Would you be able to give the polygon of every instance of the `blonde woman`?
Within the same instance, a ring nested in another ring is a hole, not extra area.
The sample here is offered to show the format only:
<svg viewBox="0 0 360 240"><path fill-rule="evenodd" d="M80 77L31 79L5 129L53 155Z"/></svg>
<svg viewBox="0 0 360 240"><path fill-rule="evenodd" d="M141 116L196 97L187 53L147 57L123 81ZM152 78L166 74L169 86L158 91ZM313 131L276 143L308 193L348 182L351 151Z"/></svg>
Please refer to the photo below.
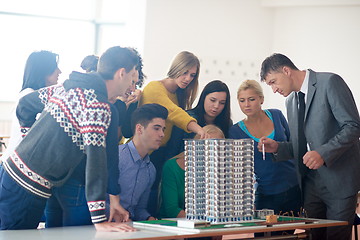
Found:
<svg viewBox="0 0 360 240"><path fill-rule="evenodd" d="M190 109L196 97L198 88L198 82L200 67L200 61L194 54L186 51L182 51L176 56L172 62L166 78L158 81L152 81L145 86L140 101L140 106L145 104L156 103L166 107L169 113L166 123L165 135L162 141L162 146L156 151L151 154L150 157L157 171L156 179L152 189L153 189L150 197L149 208L153 216L156 215L157 207L157 191L161 175L163 165L165 161L165 146L169 139L174 125L182 129L187 132L194 132L203 138L207 135L199 124L198 126L196 119L190 116L185 110Z"/></svg>
<svg viewBox="0 0 360 240"><path fill-rule="evenodd" d="M172 126L175 125L188 132L194 132L200 134L203 138L204 132L201 127L197 124L195 119L190 116L184 111L190 109L196 97L198 88L198 80L200 68L200 63L197 57L193 54L184 50L178 54L174 59L171 65L166 78L159 81L152 81L146 85L141 96L140 105L151 103L157 103L167 108L169 112L169 116L166 122L166 127L165 136L162 145L166 145L171 135Z"/></svg>
<svg viewBox="0 0 360 240"><path fill-rule="evenodd" d="M229 137L236 139L253 138L255 143L254 158L254 166L257 185L255 199L255 205L256 209L272 209L278 214L293 211L295 215L299 210L301 205L301 196L296 173L294 160L289 160L281 162L273 162L270 154L264 155L257 149L259 138L266 136L277 141L288 141L290 136L289 129L287 122L281 111L277 109L261 109L264 102L264 96L263 91L259 83L254 80L246 80L241 83L237 93L238 102L242 112L246 115L245 119L241 120L230 128Z"/></svg>
<svg viewBox="0 0 360 240"><path fill-rule="evenodd" d="M161 189L161 200L160 217L164 218L181 218L185 217L185 165L184 152L183 152L165 162L163 169ZM225 138L224 134L221 129L214 125L210 124L203 127L209 138ZM195 139L200 139L199 135L195 135Z"/></svg>

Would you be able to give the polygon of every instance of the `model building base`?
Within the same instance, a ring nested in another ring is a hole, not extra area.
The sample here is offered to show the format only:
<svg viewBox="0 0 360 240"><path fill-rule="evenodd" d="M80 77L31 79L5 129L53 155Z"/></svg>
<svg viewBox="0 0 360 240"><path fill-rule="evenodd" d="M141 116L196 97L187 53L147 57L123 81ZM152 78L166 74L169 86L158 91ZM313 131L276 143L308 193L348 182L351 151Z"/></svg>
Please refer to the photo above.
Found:
<svg viewBox="0 0 360 240"><path fill-rule="evenodd" d="M235 221L219 222L215 222L200 220L195 220L181 219L177 220L177 227L188 228L193 229L198 228L205 229L210 227L214 227L218 226L227 228L228 227L236 227L247 226L252 225L256 223L261 223L265 221L261 219L253 219L246 221Z"/></svg>
<svg viewBox="0 0 360 240"><path fill-rule="evenodd" d="M267 223L266 220L260 219L255 219L251 221L236 222L230 223L211 223L204 221L195 221L195 223L190 220L183 219L173 220L165 220L139 221L133 222L133 227L143 229L156 229L166 231L170 231L192 233L197 233L201 230L205 230L210 231L218 229L229 229L237 228L250 227L254 228L258 227L260 228L265 226L270 228L274 227L274 228L283 226L287 225L292 226L307 223L312 223L316 222L316 219L312 219L292 217L277 216L277 222L271 223ZM181 220L182 224L180 227L179 220ZM190 223L184 223L188 221Z"/></svg>
<svg viewBox="0 0 360 240"><path fill-rule="evenodd" d="M194 220L180 219L178 220L177 221L177 225L178 227L191 228L207 227L210 226L210 222L206 221L198 220Z"/></svg>

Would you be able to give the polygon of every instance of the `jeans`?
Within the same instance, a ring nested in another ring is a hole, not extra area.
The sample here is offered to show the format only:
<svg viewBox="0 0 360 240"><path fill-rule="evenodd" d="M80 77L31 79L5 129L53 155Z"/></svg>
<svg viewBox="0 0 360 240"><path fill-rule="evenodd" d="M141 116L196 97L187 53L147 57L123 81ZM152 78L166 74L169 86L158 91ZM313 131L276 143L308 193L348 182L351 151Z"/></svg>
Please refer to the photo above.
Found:
<svg viewBox="0 0 360 240"><path fill-rule="evenodd" d="M45 227L75 226L82 225L91 225L92 223L91 218L86 199L85 192L85 185L79 181L74 179L70 178L65 184L60 187L54 187L52 196L47 202L45 211L46 221Z"/></svg>
<svg viewBox="0 0 360 240"><path fill-rule="evenodd" d="M1 166L0 168L0 230L11 229L11 230L22 229L36 229L38 225L43 214L46 202L47 199L38 196L29 192L15 182Z"/></svg>

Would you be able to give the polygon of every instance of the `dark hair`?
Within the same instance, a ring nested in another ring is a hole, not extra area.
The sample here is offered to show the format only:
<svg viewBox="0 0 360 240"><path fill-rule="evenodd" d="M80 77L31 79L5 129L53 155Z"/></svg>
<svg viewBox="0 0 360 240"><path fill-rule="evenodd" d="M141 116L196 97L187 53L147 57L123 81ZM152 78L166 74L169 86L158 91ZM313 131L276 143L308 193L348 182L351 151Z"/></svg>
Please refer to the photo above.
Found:
<svg viewBox="0 0 360 240"><path fill-rule="evenodd" d="M214 80L210 82L209 82L204 88L200 96L198 103L194 109L193 107L193 109L198 117L197 121L201 124L205 124L205 119L204 117L206 113L204 107L204 102L207 95L214 92L225 92L226 94L226 102L224 108L220 114L215 118L214 124L220 128L227 137L229 130L229 129L232 123L230 117L231 117L230 102L230 94L228 86L223 82L219 80Z"/></svg>
<svg viewBox="0 0 360 240"><path fill-rule="evenodd" d="M41 51L37 51L30 54L26 62L23 78L22 90L29 88L36 90L41 88L46 87L46 78L53 73L58 67L58 54L43 50Z"/></svg>
<svg viewBox="0 0 360 240"><path fill-rule="evenodd" d="M139 53L135 48L129 48L133 51L134 51L138 58L138 63L136 67L136 71L137 70L139 74L138 79L139 79L137 83L136 84L137 87L140 88L141 88L144 82L144 80L146 77L146 76L143 72L142 70L143 66L143 62L142 58Z"/></svg>
<svg viewBox="0 0 360 240"><path fill-rule="evenodd" d="M99 60L97 72L106 80L110 80L114 78L115 73L121 68L125 68L126 72L130 72L135 66L136 68L139 63L139 58L133 50L129 48L124 48L119 46L115 46L110 48L103 53Z"/></svg>
<svg viewBox="0 0 360 240"><path fill-rule="evenodd" d="M87 72L97 71L97 66L99 58L98 56L94 55L87 55L82 61L80 67Z"/></svg>
<svg viewBox="0 0 360 240"><path fill-rule="evenodd" d="M261 79L261 81L265 81L266 76L272 71L276 72L280 70L283 66L286 66L292 69L299 70L289 58L282 54L276 53L273 54L265 59L262 63L260 75Z"/></svg>
<svg viewBox="0 0 360 240"><path fill-rule="evenodd" d="M160 118L166 120L168 116L168 110L164 107L158 104L155 103L151 104L145 104L138 108L132 113L131 120L131 127L134 134L136 124L140 124L146 127L152 119L156 118Z"/></svg>

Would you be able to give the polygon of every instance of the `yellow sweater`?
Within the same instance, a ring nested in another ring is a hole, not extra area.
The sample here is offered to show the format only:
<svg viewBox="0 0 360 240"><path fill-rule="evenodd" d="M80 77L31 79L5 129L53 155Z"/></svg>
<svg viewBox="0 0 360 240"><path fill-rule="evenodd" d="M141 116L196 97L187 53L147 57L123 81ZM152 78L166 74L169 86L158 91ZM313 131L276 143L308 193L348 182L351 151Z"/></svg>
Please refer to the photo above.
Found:
<svg viewBox="0 0 360 240"><path fill-rule="evenodd" d="M170 138L172 130L173 125L177 126L187 132L189 132L187 129L187 125L192 121L197 121L187 114L182 108L178 106L178 102L176 94L169 92L165 87L160 81L152 81L147 84L143 90L139 105L140 106L146 104L152 103L156 103L161 105L167 108L169 114L167 119L166 124L165 135L162 142L162 146L166 145L167 142Z"/></svg>

